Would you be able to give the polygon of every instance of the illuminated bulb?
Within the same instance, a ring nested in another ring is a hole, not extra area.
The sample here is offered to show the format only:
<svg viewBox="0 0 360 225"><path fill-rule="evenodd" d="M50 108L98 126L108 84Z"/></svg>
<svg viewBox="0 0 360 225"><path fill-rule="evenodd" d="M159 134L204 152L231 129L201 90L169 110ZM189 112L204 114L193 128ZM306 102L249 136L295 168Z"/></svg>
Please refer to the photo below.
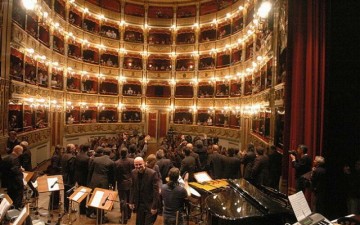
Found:
<svg viewBox="0 0 360 225"><path fill-rule="evenodd" d="M27 51L28 53L33 54L34 53L34 49L30 48L28 48Z"/></svg>
<svg viewBox="0 0 360 225"><path fill-rule="evenodd" d="M48 13L46 12L44 12L43 15L44 18L47 18L48 17Z"/></svg>
<svg viewBox="0 0 360 225"><path fill-rule="evenodd" d="M88 8L84 8L83 11L85 13L87 13L89 11Z"/></svg>
<svg viewBox="0 0 360 225"><path fill-rule="evenodd" d="M37 0L23 0L22 2L26 10L34 10L37 2L35 1Z"/></svg>
<svg viewBox="0 0 360 225"><path fill-rule="evenodd" d="M97 16L100 18L98 19L102 20L106 17L105 16L101 14Z"/></svg>
<svg viewBox="0 0 360 225"><path fill-rule="evenodd" d="M74 0L69 0L69 3L74 3L76 1Z"/></svg>
<svg viewBox="0 0 360 225"><path fill-rule="evenodd" d="M193 27L197 27L195 28L199 27L199 24L198 23L194 23Z"/></svg>
<svg viewBox="0 0 360 225"><path fill-rule="evenodd" d="M238 7L239 11L241 11L245 8L242 6L240 6Z"/></svg>
<svg viewBox="0 0 360 225"><path fill-rule="evenodd" d="M258 15L262 18L267 18L272 6L270 2L269 1L266 1L262 2L262 3L260 7L259 6Z"/></svg>
<svg viewBox="0 0 360 225"><path fill-rule="evenodd" d="M148 28L148 24L146 22L144 25L145 30L146 29Z"/></svg>
<svg viewBox="0 0 360 225"><path fill-rule="evenodd" d="M59 27L59 23L57 21L55 24L54 22L54 27L57 28Z"/></svg>
<svg viewBox="0 0 360 225"><path fill-rule="evenodd" d="M215 19L213 19L212 23L216 24L217 22L217 20Z"/></svg>
<svg viewBox="0 0 360 225"><path fill-rule="evenodd" d="M230 18L231 16L230 12L229 14L228 12L226 15L226 18Z"/></svg>
<svg viewBox="0 0 360 225"><path fill-rule="evenodd" d="M261 56L257 56L257 60L260 61L264 60L263 59L263 57Z"/></svg>
<svg viewBox="0 0 360 225"><path fill-rule="evenodd" d="M123 20L120 21L120 26L122 26L126 24L127 23Z"/></svg>

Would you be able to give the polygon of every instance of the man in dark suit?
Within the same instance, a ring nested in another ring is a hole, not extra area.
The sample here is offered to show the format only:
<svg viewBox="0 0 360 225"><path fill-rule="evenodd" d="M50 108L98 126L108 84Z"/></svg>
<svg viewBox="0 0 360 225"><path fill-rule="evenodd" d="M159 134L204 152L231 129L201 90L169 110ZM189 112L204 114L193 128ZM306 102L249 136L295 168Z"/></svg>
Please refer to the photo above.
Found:
<svg viewBox="0 0 360 225"><path fill-rule="evenodd" d="M218 179L222 178L223 166L223 162L222 158L225 157L219 153L219 146L215 144L212 147L212 152L208 157L207 163L210 174L211 175L213 179Z"/></svg>
<svg viewBox="0 0 360 225"><path fill-rule="evenodd" d="M201 166L199 154L195 152L194 153L194 148L192 143L188 143L187 142L186 147L190 149L191 152L190 155L191 156L195 159L195 172L197 172L201 170Z"/></svg>
<svg viewBox="0 0 360 225"><path fill-rule="evenodd" d="M157 166L158 165L161 176L162 182L163 184L167 183L166 180L166 178L168 175L169 170L173 167L172 163L170 159L165 158L165 155L164 150L160 149L156 152L157 163L156 161Z"/></svg>
<svg viewBox="0 0 360 225"><path fill-rule="evenodd" d="M32 171L32 159L31 152L28 146L28 142L27 141L23 141L19 144L23 147L23 152L19 157L19 161L22 168L26 171ZM28 183L29 188L33 191L32 197L38 197L38 195L39 195L37 190L33 185L31 181L35 181L36 177L34 175L31 180Z"/></svg>
<svg viewBox="0 0 360 225"><path fill-rule="evenodd" d="M311 176L311 180L312 190L315 196L314 201L315 207L314 211L318 213L324 214L326 210L325 211L326 201L326 200L327 178L325 166L325 161L324 157L320 156L316 156L313 162L313 166Z"/></svg>
<svg viewBox="0 0 360 225"><path fill-rule="evenodd" d="M16 131L10 131L9 134L9 136L7 140L7 145L6 150L8 154L11 154L13 149L16 145L20 145L20 141L18 140Z"/></svg>
<svg viewBox="0 0 360 225"><path fill-rule="evenodd" d="M256 159L255 159L252 171L252 179L251 179L255 184L260 185L268 185L269 171L269 160L268 156L264 154L264 148L262 147L257 147L256 150Z"/></svg>
<svg viewBox="0 0 360 225"><path fill-rule="evenodd" d="M291 159L293 168L295 168L296 188L297 191L304 191L305 187L304 179L301 176L311 171L311 167L312 161L310 157L307 153L308 149L307 146L303 145L299 145L296 152L297 152L296 156L292 154L290 154Z"/></svg>
<svg viewBox="0 0 360 225"><path fill-rule="evenodd" d="M224 171L223 174L222 178L229 179L239 179L241 176L241 164L240 159L234 156L235 154L235 150L232 148L228 148L227 152L227 156L224 156L223 159L223 166L224 164L223 171Z"/></svg>
<svg viewBox="0 0 360 225"><path fill-rule="evenodd" d="M132 186L130 196L130 209L136 209L137 214L136 219L136 225L150 225L154 223L156 217L159 199L159 190L157 173L153 170L149 168L145 167L145 163L142 157L135 157L134 164L135 168L132 172Z"/></svg>
<svg viewBox="0 0 360 225"><path fill-rule="evenodd" d="M66 147L66 153L62 155L61 159L61 163L62 173L64 185L64 209L67 213L69 209L69 201L68 196L70 196L69 190L75 185L74 171L75 159L74 152L75 154L75 145L73 144L68 144Z"/></svg>
<svg viewBox="0 0 360 225"><path fill-rule="evenodd" d="M89 163L90 159L87 153L90 149L90 146L87 144L85 144L81 146L80 153L76 156L75 161L75 180L79 186L87 186L87 178L89 166ZM80 204L80 214L84 215L85 213L86 215L86 201L82 201Z"/></svg>
<svg viewBox="0 0 360 225"><path fill-rule="evenodd" d="M128 152L127 148L123 147L120 151L120 159L115 162L115 179L117 183L118 192L119 196L120 203L121 215L120 223L122 224L126 224L128 219L130 219L131 215L131 211L129 205L130 191L132 184L131 173L134 168L134 159L130 158L127 157L128 153Z"/></svg>
<svg viewBox="0 0 360 225"><path fill-rule="evenodd" d="M5 157L2 163L2 168L4 179L6 179L6 186L9 197L13 200L13 203L14 207L18 209L23 207L23 196L24 192L23 175L23 168L21 168L19 161L19 157L22 153L23 151L23 147L19 145L16 145L13 149L11 154Z"/></svg>
<svg viewBox="0 0 360 225"><path fill-rule="evenodd" d="M89 166L89 173L88 177L90 182L89 183L89 187L93 189L98 188L109 189L109 184L113 185L114 181L114 161L111 160L109 154L110 156L110 151L101 147L99 147L96 152L99 155L92 160L91 159ZM91 217L91 213L93 212L93 209L89 209L87 213L87 216ZM99 221L97 222L103 223L107 223L108 219L105 217L103 217L103 221ZM100 216L97 218L101 218Z"/></svg>
<svg viewBox="0 0 360 225"><path fill-rule="evenodd" d="M194 174L196 166L196 162L194 157L191 156L191 150L187 147L186 146L184 150L185 156L185 157L181 162L180 174L183 176L186 173L190 174L189 175L189 180L190 182L194 181Z"/></svg>
<svg viewBox="0 0 360 225"><path fill-rule="evenodd" d="M278 152L275 146L273 145L271 145L269 151L269 187L271 187L277 190L279 190L279 183L282 170L282 154Z"/></svg>
<svg viewBox="0 0 360 225"><path fill-rule="evenodd" d="M247 152L243 154L240 160L244 165L244 169L243 176L247 181L252 182L252 172L254 164L256 158L255 147L252 143L249 143L247 148Z"/></svg>

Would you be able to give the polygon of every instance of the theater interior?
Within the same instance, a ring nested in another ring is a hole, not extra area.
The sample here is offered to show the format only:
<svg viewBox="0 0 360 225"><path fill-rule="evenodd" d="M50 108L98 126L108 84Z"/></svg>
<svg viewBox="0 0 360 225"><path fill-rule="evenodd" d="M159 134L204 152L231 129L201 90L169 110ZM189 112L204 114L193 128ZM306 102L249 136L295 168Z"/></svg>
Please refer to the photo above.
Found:
<svg viewBox="0 0 360 225"><path fill-rule="evenodd" d="M249 144L262 147L267 155L271 145L282 155L279 191L286 197L296 193L296 180L290 152L304 143L312 160L317 156L323 156L326 161L327 181L324 216L332 220L349 214L347 208L347 188L343 167L353 166L360 156L358 81L359 64L359 35L355 29L359 19L356 1L328 0L324 1L256 0L11 0L2 0L0 15L1 68L0 83L0 151L2 159L6 157L9 132L15 131L19 140L27 141L31 150L33 171L44 172L57 145L65 146L70 143L79 146L94 139L116 137L124 133L149 135L147 155L156 153L162 142L171 134L218 139L219 146L246 151ZM208 210L195 220L190 218L190 224L233 224ZM119 207L116 202L114 208L107 213L111 223L118 224ZM95 221L74 214L75 224L95 224ZM47 209L48 197L39 198L39 204ZM312 199L310 191L304 194L310 205ZM237 220L234 224L258 224L246 221ZM72 223L64 215L62 223ZM163 224L159 215L155 224ZM135 224L134 217L128 224Z"/></svg>

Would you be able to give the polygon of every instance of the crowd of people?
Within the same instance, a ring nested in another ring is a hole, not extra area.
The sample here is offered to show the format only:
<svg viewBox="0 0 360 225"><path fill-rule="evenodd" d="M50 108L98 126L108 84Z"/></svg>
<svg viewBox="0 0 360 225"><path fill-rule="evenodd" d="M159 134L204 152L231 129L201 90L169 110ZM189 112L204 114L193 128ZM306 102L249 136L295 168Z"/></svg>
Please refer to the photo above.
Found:
<svg viewBox="0 0 360 225"><path fill-rule="evenodd" d="M158 214L162 214L165 225L183 224L184 204L188 196L188 192L179 182L179 177L184 177L186 182L195 181L194 174L200 171L207 171L213 179L234 179L243 178L257 186L267 186L278 190L282 167L282 154L278 152L276 146L271 146L268 150L250 143L245 151L234 148L225 148L219 145L219 138L209 138L205 135L195 136L176 134L171 128L155 154L147 154L149 135L140 135L135 130L131 134L125 133L112 137L102 137L94 138L82 145L67 144L64 149L61 145L56 147L45 173L49 175L62 175L64 184L64 212L70 212L68 197L76 185L85 186L92 188L117 189L119 197L121 214L119 224L126 224L131 217L132 211L136 211L136 225L153 224L156 220ZM2 186L7 187L8 193L17 208L22 208L24 187L22 171L32 171L31 162L31 152L28 148L28 143L17 139L16 132L11 132L7 145L7 155L1 163L1 168L3 172L3 181ZM325 159L321 156L316 156L312 162L305 145L299 145L296 151L290 151L290 159L295 172L297 190L304 190L309 180L316 199L315 207L317 212L323 212L324 205L326 178ZM345 176L353 187L348 200L348 208L356 213L359 209L359 188L360 160L355 167L344 167ZM109 222L106 216L96 216L96 210L91 207L86 207L84 200L79 207L80 214L85 215L90 218L102 218L103 223ZM51 209L58 209L60 202L60 191L54 191L49 198ZM34 196L38 196L36 189L31 187Z"/></svg>

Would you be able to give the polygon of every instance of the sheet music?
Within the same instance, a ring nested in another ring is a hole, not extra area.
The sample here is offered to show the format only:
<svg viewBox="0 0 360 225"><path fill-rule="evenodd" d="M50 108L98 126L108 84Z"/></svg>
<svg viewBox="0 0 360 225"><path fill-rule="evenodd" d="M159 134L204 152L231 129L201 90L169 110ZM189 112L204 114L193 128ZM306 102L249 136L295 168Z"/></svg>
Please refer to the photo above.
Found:
<svg viewBox="0 0 360 225"><path fill-rule="evenodd" d="M309 206L302 191L300 191L288 197L291 204L293 210L298 221L300 221L311 214L311 211Z"/></svg>
<svg viewBox="0 0 360 225"><path fill-rule="evenodd" d="M97 207L99 206L102 198L104 194L104 192L102 191L98 191L94 194L96 195L94 196L92 201L90 205L90 206Z"/></svg>
<svg viewBox="0 0 360 225"><path fill-rule="evenodd" d="M73 198L74 201L78 201L86 192L86 189L84 188L82 188Z"/></svg>
<svg viewBox="0 0 360 225"><path fill-rule="evenodd" d="M47 178L48 187L49 191L53 191L61 189L60 188L58 182L58 178L54 177L56 178ZM56 181L56 185L55 183Z"/></svg>
<svg viewBox="0 0 360 225"><path fill-rule="evenodd" d="M195 180L199 183L203 183L207 182L212 181L212 179L208 174L208 173L204 171L205 172L199 172L194 174L194 176Z"/></svg>
<svg viewBox="0 0 360 225"><path fill-rule="evenodd" d="M0 222L1 220L6 213L6 212L9 208L11 205L9 201L5 198L4 197L0 205Z"/></svg>
<svg viewBox="0 0 360 225"><path fill-rule="evenodd" d="M21 211L19 215L14 222L13 225L18 225L20 221L26 213L26 205Z"/></svg>

